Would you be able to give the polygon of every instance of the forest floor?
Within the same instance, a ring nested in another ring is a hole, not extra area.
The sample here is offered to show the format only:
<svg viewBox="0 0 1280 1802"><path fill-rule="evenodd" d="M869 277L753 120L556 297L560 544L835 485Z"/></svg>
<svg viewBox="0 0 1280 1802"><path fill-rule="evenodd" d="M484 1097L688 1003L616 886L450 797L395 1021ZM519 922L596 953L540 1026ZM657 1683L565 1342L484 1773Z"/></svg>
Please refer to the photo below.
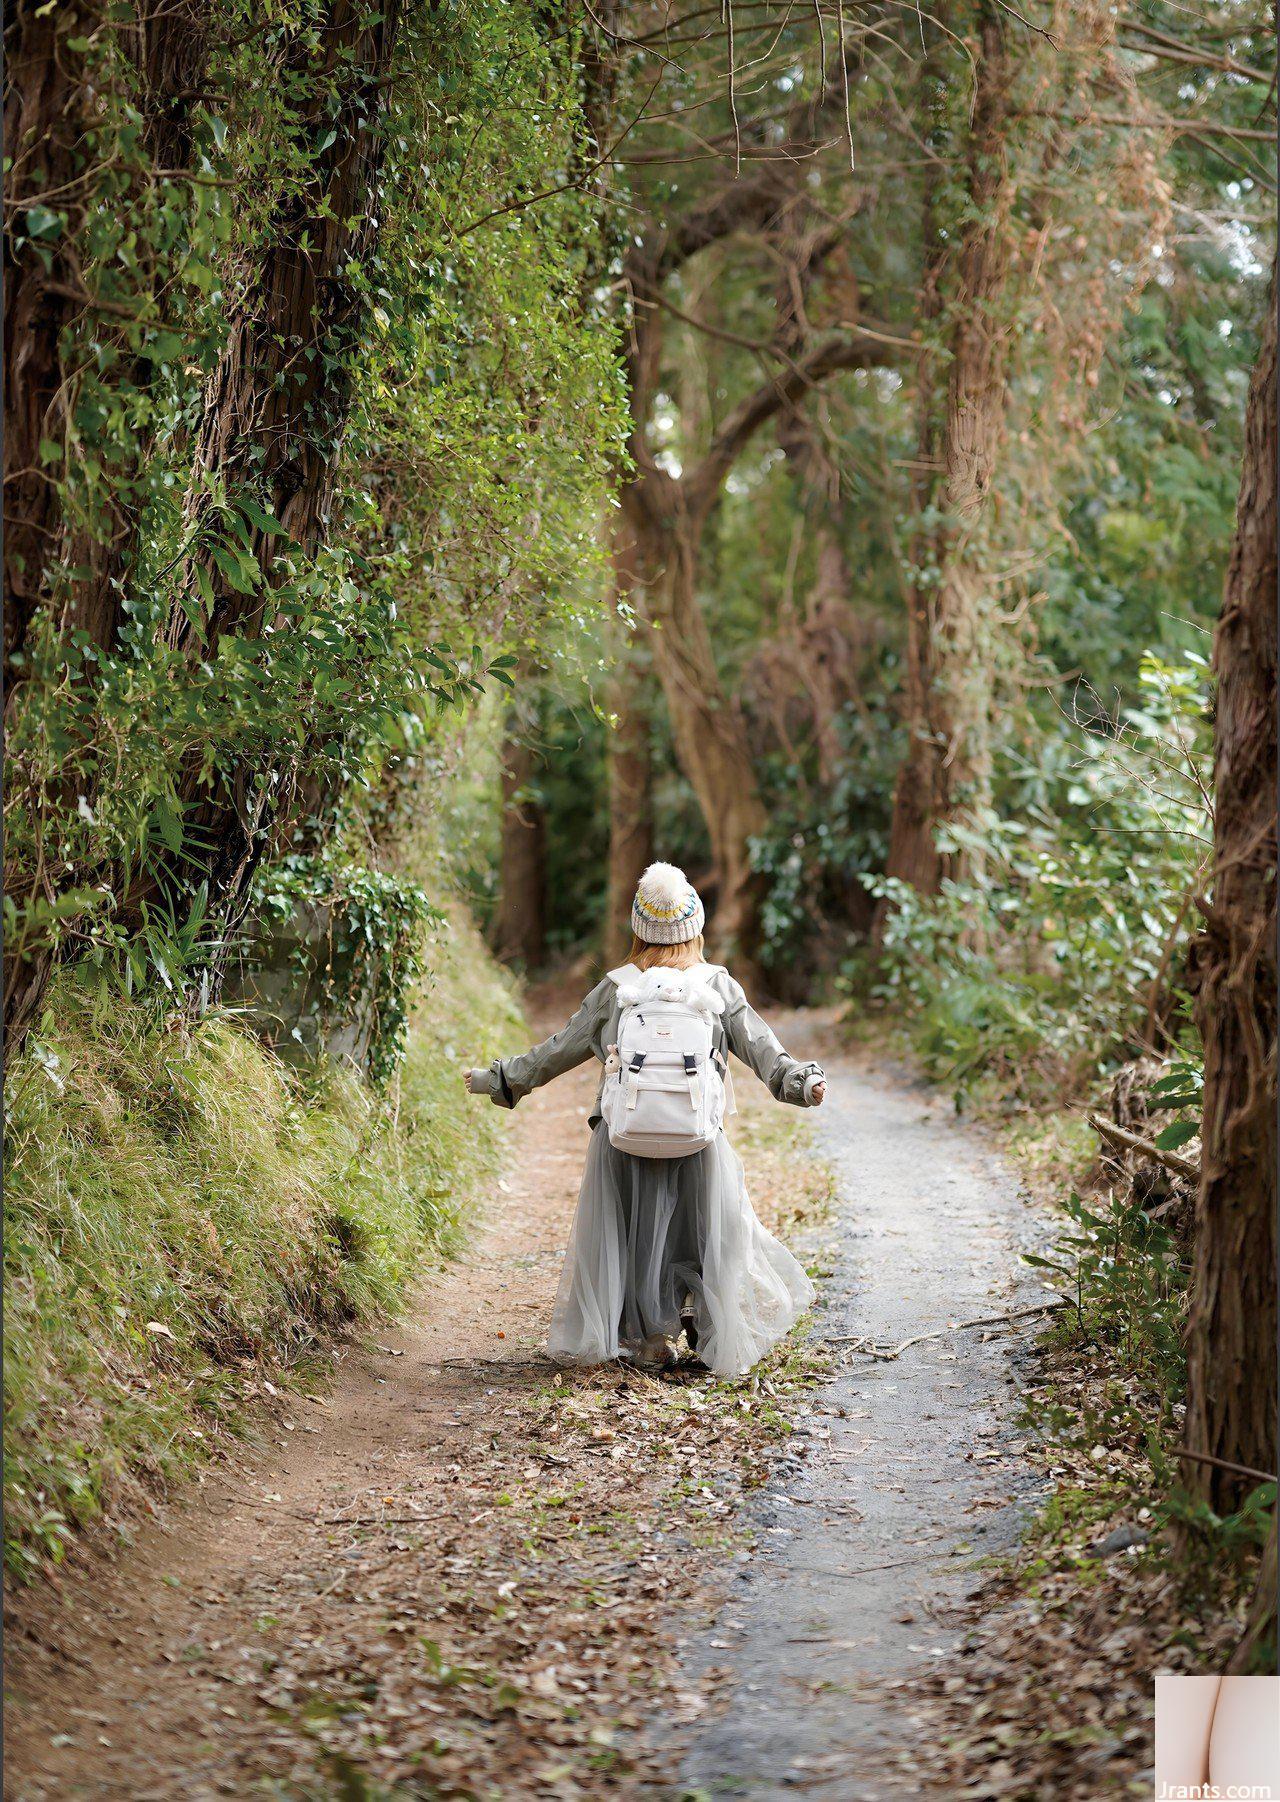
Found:
<svg viewBox="0 0 1280 1802"><path fill-rule="evenodd" d="M581 1167L594 1066L529 1098L511 1120L512 1165L466 1257L425 1283L414 1320L349 1353L326 1395L283 1390L253 1452L215 1471L113 1560L84 1560L58 1587L26 1591L9 1610L6 1792L15 1802L244 1796L561 1798L815 1793L840 1801L917 1794L928 1786L913 1708L949 1669L983 1557L1012 1539L1033 1480L1018 1428L1018 1365L1036 1317L953 1331L956 1323L1018 1310L1043 1296L1017 1255L1042 1223L994 1149L924 1085L837 1046L830 1015L809 1012L778 1021L797 1054L823 1056L831 1076L828 1104L815 1115L777 1109L758 1085L734 1125L756 1206L823 1274L814 1322L747 1378L723 1384L688 1364L659 1379L624 1368L559 1372L540 1355ZM536 1029L563 1018L565 994L534 996ZM853 1334L886 1346L937 1332L891 1359L867 1356Z"/></svg>

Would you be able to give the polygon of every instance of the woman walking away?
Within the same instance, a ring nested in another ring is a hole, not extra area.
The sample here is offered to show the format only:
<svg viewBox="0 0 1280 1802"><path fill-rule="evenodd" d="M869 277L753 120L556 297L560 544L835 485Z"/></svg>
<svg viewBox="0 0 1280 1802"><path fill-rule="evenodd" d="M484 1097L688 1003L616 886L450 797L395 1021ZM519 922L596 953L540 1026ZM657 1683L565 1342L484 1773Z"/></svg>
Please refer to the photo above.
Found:
<svg viewBox="0 0 1280 1802"><path fill-rule="evenodd" d="M657 862L640 879L631 914L631 959L593 987L567 1025L530 1051L466 1074L466 1087L510 1108L533 1089L595 1056L603 1066L581 1192L548 1340L551 1355L590 1365L626 1355L651 1364L670 1364L681 1328L708 1368L722 1376L745 1372L787 1332L813 1299L813 1286L793 1256L764 1229L749 1202L741 1163L722 1131L724 1114L733 1110L727 1055L730 1050L759 1076L777 1100L801 1106L820 1105L826 1089L823 1069L791 1058L724 967L704 961L704 906L680 869Z"/></svg>

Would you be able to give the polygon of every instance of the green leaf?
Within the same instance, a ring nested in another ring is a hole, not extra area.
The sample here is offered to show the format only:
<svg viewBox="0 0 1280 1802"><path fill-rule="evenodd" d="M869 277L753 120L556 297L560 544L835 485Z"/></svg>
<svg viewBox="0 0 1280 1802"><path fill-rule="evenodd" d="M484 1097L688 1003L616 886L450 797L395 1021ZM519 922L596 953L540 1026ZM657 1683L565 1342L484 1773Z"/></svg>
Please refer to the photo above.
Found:
<svg viewBox="0 0 1280 1802"><path fill-rule="evenodd" d="M212 545L209 553L235 592L245 595L252 594L254 586L253 582L246 573L244 558L236 555L230 548L224 545Z"/></svg>
<svg viewBox="0 0 1280 1802"><path fill-rule="evenodd" d="M241 496L236 503L239 510L257 529L269 536L286 536L286 529L276 517L261 506L251 496Z"/></svg>
<svg viewBox="0 0 1280 1802"><path fill-rule="evenodd" d="M181 852L183 841L183 829L180 815L167 797L161 797L153 806L150 817L152 825L167 849L175 855Z"/></svg>
<svg viewBox="0 0 1280 1802"><path fill-rule="evenodd" d="M55 239L61 235L64 224L64 219L62 214L41 203L29 208L24 219L27 236L34 240L47 241Z"/></svg>
<svg viewBox="0 0 1280 1802"><path fill-rule="evenodd" d="M1162 1131L1156 1138L1155 1143L1159 1148L1166 1150L1174 1150L1196 1137L1199 1131L1199 1123L1191 1121L1174 1122Z"/></svg>

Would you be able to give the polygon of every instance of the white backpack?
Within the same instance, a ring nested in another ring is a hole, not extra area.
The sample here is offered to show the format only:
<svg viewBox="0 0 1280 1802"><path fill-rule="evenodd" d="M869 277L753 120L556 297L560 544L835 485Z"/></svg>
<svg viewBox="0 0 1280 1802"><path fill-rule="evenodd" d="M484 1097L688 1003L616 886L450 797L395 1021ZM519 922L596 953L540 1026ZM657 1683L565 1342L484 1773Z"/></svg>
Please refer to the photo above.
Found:
<svg viewBox="0 0 1280 1802"><path fill-rule="evenodd" d="M715 1026L725 1002L708 984L702 969L686 970L655 968L643 973L632 964L609 973L618 987L621 1006L617 1045L609 1047L600 1108L613 1147L639 1157L679 1158L701 1151L713 1142L722 1125L726 1109L725 1060L715 1044Z"/></svg>

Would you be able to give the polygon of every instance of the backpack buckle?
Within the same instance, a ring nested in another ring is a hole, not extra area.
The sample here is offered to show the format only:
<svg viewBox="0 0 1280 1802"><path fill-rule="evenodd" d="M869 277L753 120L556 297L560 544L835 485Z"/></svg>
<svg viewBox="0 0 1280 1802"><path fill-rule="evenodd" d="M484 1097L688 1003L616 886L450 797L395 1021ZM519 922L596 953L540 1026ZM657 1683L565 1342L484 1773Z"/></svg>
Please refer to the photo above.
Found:
<svg viewBox="0 0 1280 1802"><path fill-rule="evenodd" d="M694 1054L686 1052L683 1056L684 1074L688 1084L691 1101L696 1111L701 1105L700 1085L696 1059Z"/></svg>

